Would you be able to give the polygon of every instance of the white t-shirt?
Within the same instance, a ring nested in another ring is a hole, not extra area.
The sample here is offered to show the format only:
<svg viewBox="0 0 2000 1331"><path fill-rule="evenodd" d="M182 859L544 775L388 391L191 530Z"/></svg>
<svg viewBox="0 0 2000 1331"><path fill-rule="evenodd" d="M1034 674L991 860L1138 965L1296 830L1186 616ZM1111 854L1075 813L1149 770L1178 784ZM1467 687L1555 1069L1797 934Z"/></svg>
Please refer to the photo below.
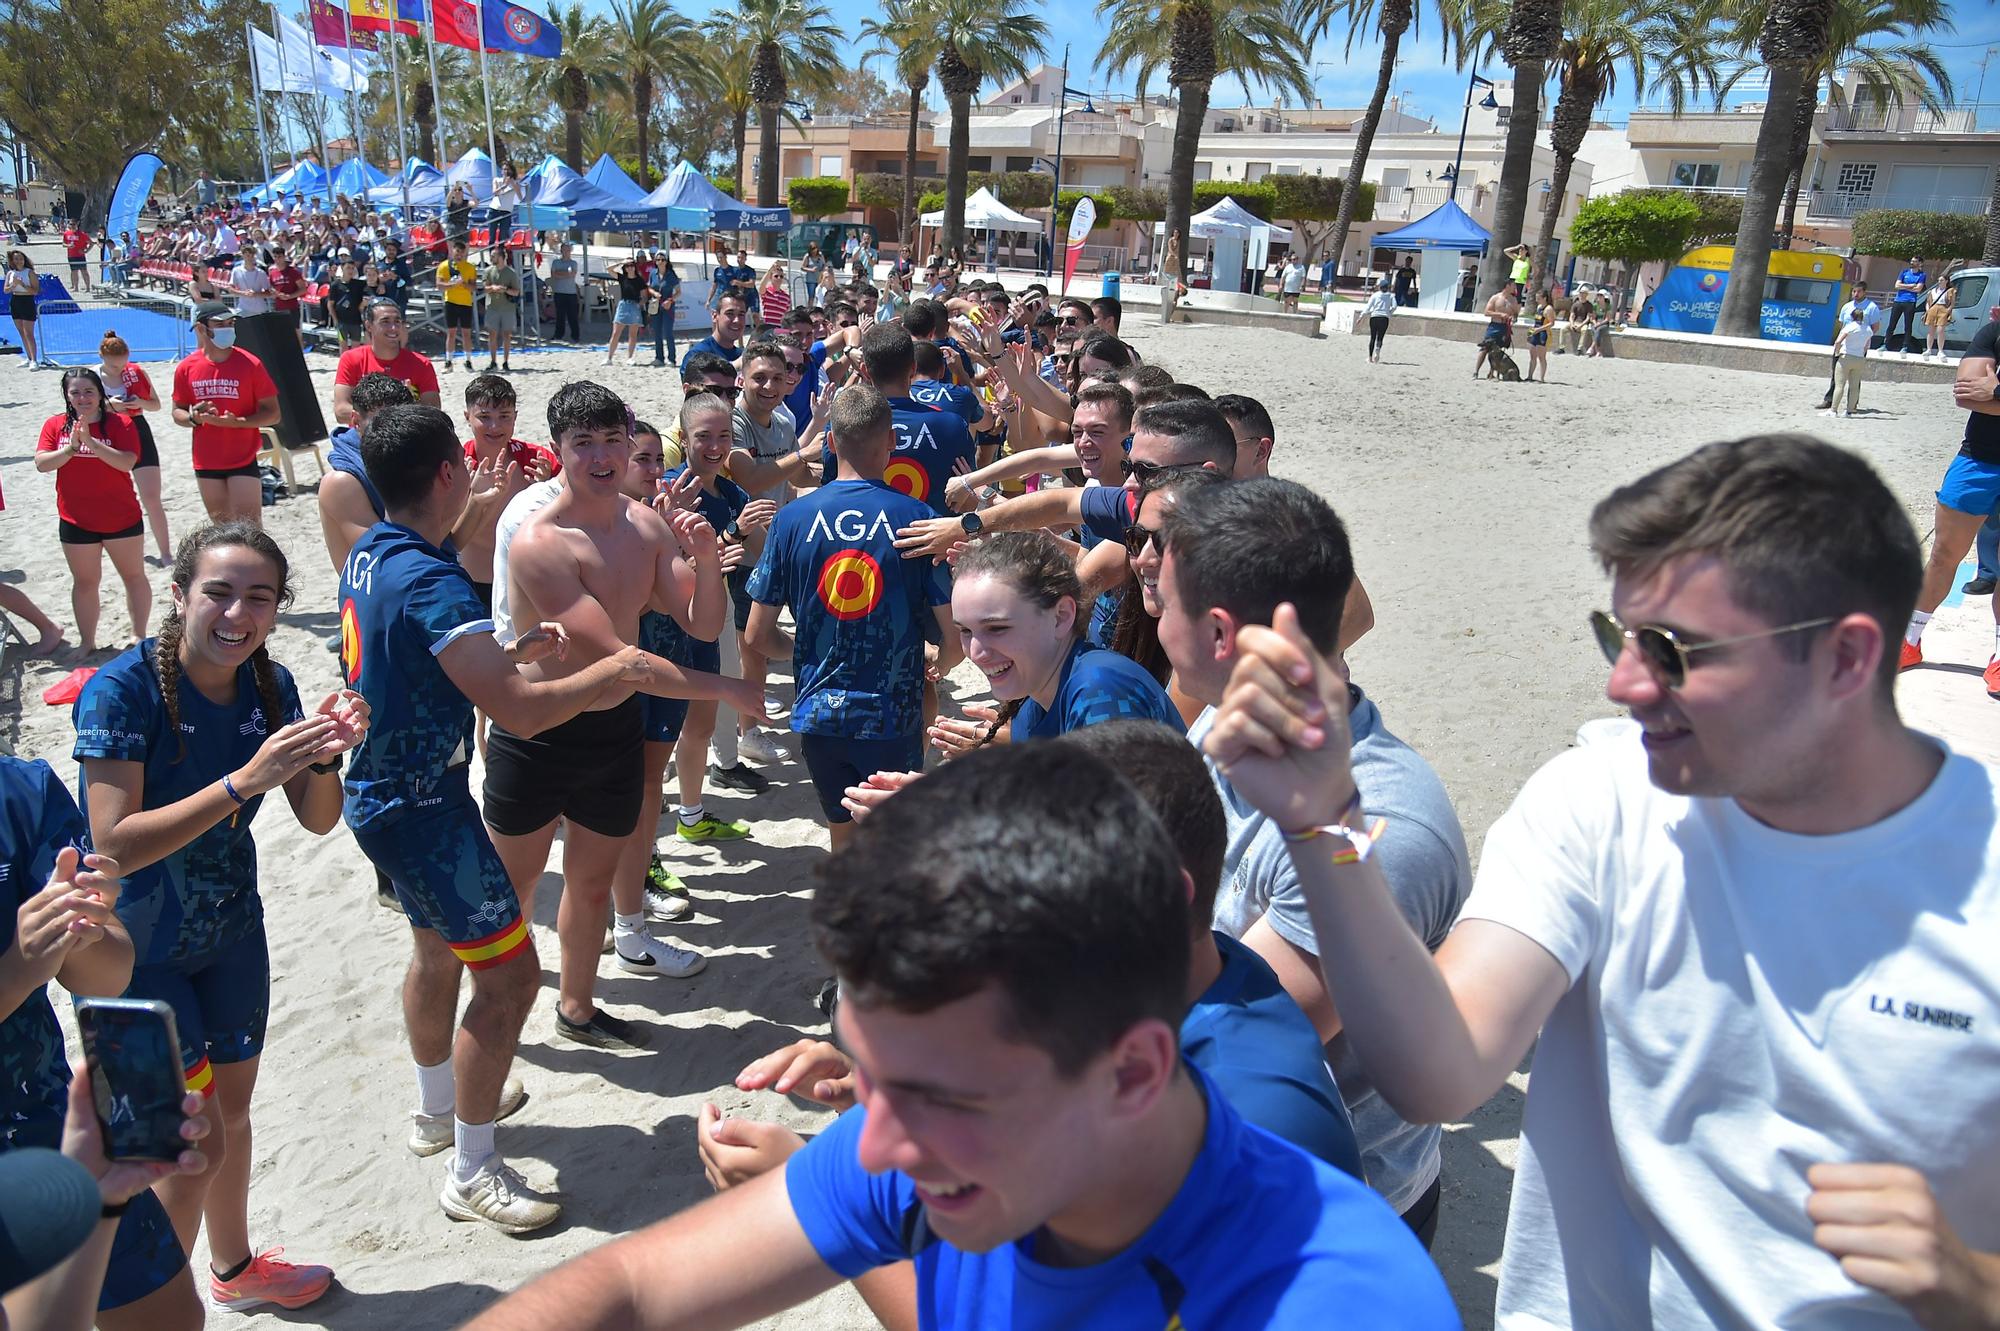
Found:
<svg viewBox="0 0 2000 1331"><path fill-rule="evenodd" d="M237 310L239 315L247 316L268 313L272 307L272 299L259 293L272 292L273 286L267 274L253 263L240 263L230 271L228 281L238 291Z"/></svg>
<svg viewBox="0 0 2000 1331"><path fill-rule="evenodd" d="M524 487L509 501L496 524L493 563L492 617L497 641L504 647L512 642L517 635L513 629L508 606L508 549L513 537L530 516L554 501L561 492L562 483L559 476Z"/></svg>
<svg viewBox="0 0 2000 1331"><path fill-rule="evenodd" d="M236 232L226 223L218 223L215 232L215 246L214 253L218 255L232 255L239 252L240 244Z"/></svg>
<svg viewBox="0 0 2000 1331"><path fill-rule="evenodd" d="M1573 980L1539 1035L1506 1239L1495 1320L1500 1328L1867 1328L1911 1325L1894 1303L1855 1284L1812 1241L1805 1170L1817 1162L1896 1162L1922 1170L1960 1238L1975 1251L2000 1249L2000 770L1953 753L1914 803L1867 829L1823 838L1782 833L1752 819L1732 800L1673 797L1652 785L1635 724L1596 728L1534 775L1487 837L1474 889L1459 917L1504 923L1548 949Z"/></svg>
<svg viewBox="0 0 2000 1331"><path fill-rule="evenodd" d="M1839 349L1842 356L1852 358L1865 357L1873 336L1873 330L1866 321L1856 322L1851 320L1840 327Z"/></svg>

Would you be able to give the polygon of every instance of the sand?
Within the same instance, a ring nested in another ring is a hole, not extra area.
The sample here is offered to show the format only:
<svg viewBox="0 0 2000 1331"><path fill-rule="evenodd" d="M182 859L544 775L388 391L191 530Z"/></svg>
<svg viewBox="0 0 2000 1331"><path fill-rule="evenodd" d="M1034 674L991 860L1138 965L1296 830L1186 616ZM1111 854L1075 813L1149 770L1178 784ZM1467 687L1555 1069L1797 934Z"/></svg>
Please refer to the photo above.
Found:
<svg viewBox="0 0 2000 1331"><path fill-rule="evenodd" d="M322 840L303 833L281 801L267 801L257 826L273 963L272 1028L256 1108L253 1239L337 1268L338 1289L285 1322L340 1327L449 1327L539 1271L705 1197L693 1123L705 1099L811 1127L819 1113L776 1097L738 1094L729 1082L747 1060L822 1025L810 999L822 973L804 938L805 900L826 842L802 768L775 768L773 790L756 800L711 790L717 811L753 822L753 840L714 849L665 840L665 857L692 885L698 910L662 931L712 958L694 980L644 980L604 966L597 994L610 1011L655 1027L655 1049L622 1057L556 1042L552 1032L555 891L540 893L537 937L549 992L529 1021L517 1065L533 1100L499 1132L502 1149L536 1185L558 1188L569 1209L560 1226L523 1240L445 1221L435 1202L441 1163L412 1158L401 1145L414 1092L397 993L409 949L405 923L374 903L371 875L343 827ZM1135 312L1130 337L1146 356L1215 391L1245 391L1265 401L1278 425L1274 470L1327 494L1346 520L1379 625L1352 653L1353 677L1380 703L1387 725L1431 759L1452 795L1473 849L1529 773L1568 743L1578 723L1614 712L1602 695L1606 671L1583 621L1609 595L1583 544L1586 512L1609 488L1708 440L1762 431L1807 429L1868 455L1928 533L1931 493L1962 431L1947 389L1871 385L1859 419L1817 417L1817 382L1688 367L1556 357L1548 387L1471 381L1468 347L1391 334L1385 364L1367 366L1361 338L1318 340L1252 329L1160 328ZM1436 1253L1471 1327L1488 1326L1525 1076L1447 1138L1446 1192ZM32 471L31 440L58 402L57 375L29 372L0 362L0 426L17 444L0 455L0 560L59 621L69 620L67 578L54 538L53 482ZM292 555L299 594L270 643L310 697L334 684L334 583L309 492L264 510L268 527ZM538 437L548 396L570 377L597 377L657 421L679 401L674 376L645 364L604 368L601 353L567 352L516 358L524 436ZM75 779L68 708L43 706L38 695L76 661L27 663L11 653L0 673L1 741ZM2000 752L1975 679L1946 669L1910 678L1943 733L1985 753ZM183 431L159 424L169 510L178 535L201 519ZM1941 615L1933 657L1977 669L1985 660L1984 606ZM874 1324L844 1289L769 1324L843 1329ZM102 642L130 644L116 581L107 568ZM332 357L313 361L330 418ZM153 572L158 608L167 604L165 572ZM467 375L445 376L446 408ZM172 367L147 366L164 391Z"/></svg>

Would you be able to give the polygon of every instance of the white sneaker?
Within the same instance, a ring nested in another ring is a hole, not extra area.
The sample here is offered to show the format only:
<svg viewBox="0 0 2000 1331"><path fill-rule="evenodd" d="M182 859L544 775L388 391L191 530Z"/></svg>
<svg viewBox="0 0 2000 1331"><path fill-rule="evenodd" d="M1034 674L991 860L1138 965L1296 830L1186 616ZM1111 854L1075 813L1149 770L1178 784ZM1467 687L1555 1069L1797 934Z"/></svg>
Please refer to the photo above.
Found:
<svg viewBox="0 0 2000 1331"><path fill-rule="evenodd" d="M764 694L763 701L766 716L770 718L776 718L785 714L785 706L776 695L768 692Z"/></svg>
<svg viewBox="0 0 2000 1331"><path fill-rule="evenodd" d="M689 914L692 908L691 900L685 896L648 884L644 897L644 911L649 918L660 920L674 920Z"/></svg>
<svg viewBox="0 0 2000 1331"><path fill-rule="evenodd" d="M675 978L689 978L706 968L707 958L702 954L675 946L644 932L619 935L613 944L619 968L630 973L645 975L663 975Z"/></svg>
<svg viewBox="0 0 2000 1331"><path fill-rule="evenodd" d="M440 1115L427 1115L414 1110L411 1114L412 1128L407 1144L412 1153L420 1157L432 1156L454 1145L454 1115L450 1111ZM525 1104L527 1097L523 1084L518 1078L510 1077L504 1083L495 1114L495 1122L511 1117Z"/></svg>
<svg viewBox="0 0 2000 1331"><path fill-rule="evenodd" d="M750 758L764 765L775 765L788 761L789 755L770 733L760 728L742 735L737 743L739 756Z"/></svg>
<svg viewBox="0 0 2000 1331"><path fill-rule="evenodd" d="M520 1234L543 1228L559 1218L562 1207L530 1189L520 1174L496 1155L470 1180L461 1184L448 1168L439 1201L448 1218L459 1221L483 1221L508 1234Z"/></svg>

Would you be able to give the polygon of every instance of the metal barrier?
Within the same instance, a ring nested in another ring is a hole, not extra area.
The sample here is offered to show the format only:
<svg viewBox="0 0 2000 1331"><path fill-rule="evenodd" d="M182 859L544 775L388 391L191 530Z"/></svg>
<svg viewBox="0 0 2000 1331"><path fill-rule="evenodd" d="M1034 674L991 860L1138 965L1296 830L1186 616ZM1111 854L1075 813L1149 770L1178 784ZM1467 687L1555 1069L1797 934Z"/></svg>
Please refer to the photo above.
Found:
<svg viewBox="0 0 2000 1331"><path fill-rule="evenodd" d="M100 344L105 334L114 330L129 346L132 360L143 362L177 361L194 350L193 334L185 317L141 304L87 298L83 300L42 301L35 331L42 355L64 365L97 364Z"/></svg>

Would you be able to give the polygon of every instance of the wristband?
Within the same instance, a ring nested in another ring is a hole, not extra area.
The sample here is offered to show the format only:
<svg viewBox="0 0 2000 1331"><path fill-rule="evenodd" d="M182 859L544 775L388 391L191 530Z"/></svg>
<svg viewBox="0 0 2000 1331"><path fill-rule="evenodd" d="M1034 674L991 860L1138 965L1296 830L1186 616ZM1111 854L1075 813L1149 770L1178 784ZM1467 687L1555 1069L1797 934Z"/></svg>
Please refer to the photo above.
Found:
<svg viewBox="0 0 2000 1331"><path fill-rule="evenodd" d="M229 776L225 775L221 778L221 782L226 792L239 808L247 805L247 800L235 788Z"/></svg>
<svg viewBox="0 0 2000 1331"><path fill-rule="evenodd" d="M322 763L316 763L308 764L307 770L313 773L322 775L339 773L341 764L339 759L335 758Z"/></svg>
<svg viewBox="0 0 2000 1331"><path fill-rule="evenodd" d="M1371 821L1363 831L1340 824L1283 833L1285 842L1295 845L1310 841L1322 836L1329 836L1346 842L1346 848L1335 852L1331 862L1335 865L1357 864L1368 860L1386 827L1386 820L1378 818Z"/></svg>
<svg viewBox="0 0 2000 1331"><path fill-rule="evenodd" d="M1344 824L1361 808L1361 795L1357 786L1328 827ZM1287 842L1298 842L1312 839L1328 829L1322 827L1312 827L1296 832L1280 829Z"/></svg>

